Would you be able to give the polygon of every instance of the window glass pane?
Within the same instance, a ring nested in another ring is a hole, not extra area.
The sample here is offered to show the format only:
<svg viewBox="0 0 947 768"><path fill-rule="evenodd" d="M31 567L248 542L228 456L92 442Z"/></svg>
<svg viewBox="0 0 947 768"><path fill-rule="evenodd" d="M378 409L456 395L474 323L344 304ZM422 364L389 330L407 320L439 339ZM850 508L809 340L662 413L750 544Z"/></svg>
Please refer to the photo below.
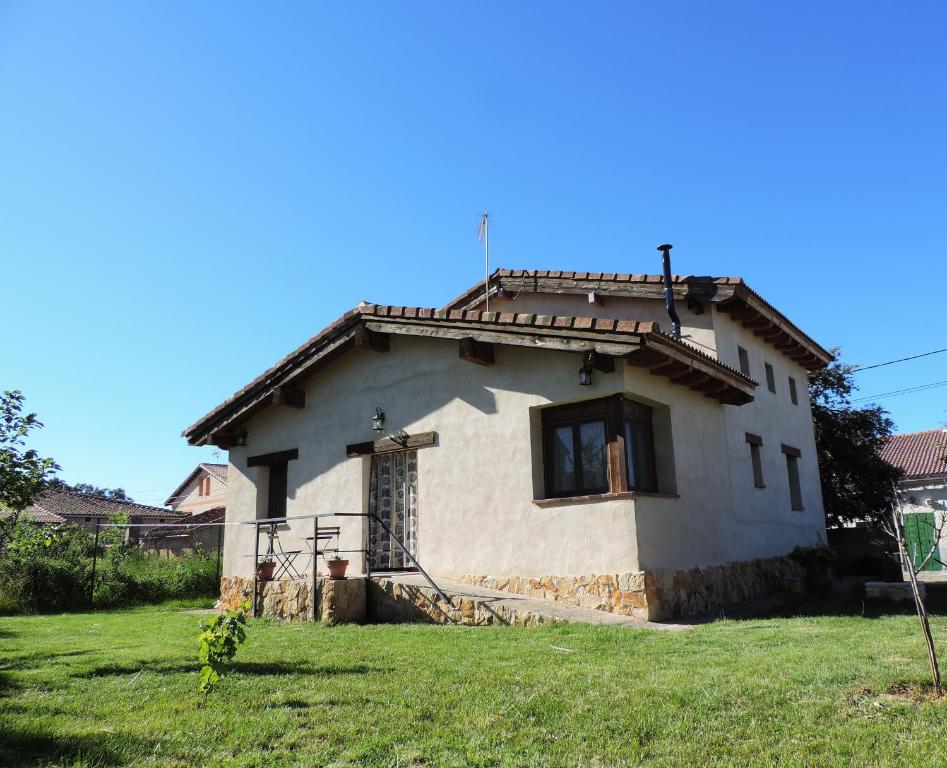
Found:
<svg viewBox="0 0 947 768"><path fill-rule="evenodd" d="M603 420L579 424L579 430L582 470L583 490L590 491L607 489L608 485L605 426Z"/></svg>
<svg viewBox="0 0 947 768"><path fill-rule="evenodd" d="M576 487L575 476L574 451L573 440L573 431L570 425L556 427L550 432L551 444L550 449L551 487L553 493L572 490Z"/></svg>
<svg viewBox="0 0 947 768"><path fill-rule="evenodd" d="M634 490L652 492L657 491L652 427L649 422L628 419L625 424L626 456L629 486Z"/></svg>

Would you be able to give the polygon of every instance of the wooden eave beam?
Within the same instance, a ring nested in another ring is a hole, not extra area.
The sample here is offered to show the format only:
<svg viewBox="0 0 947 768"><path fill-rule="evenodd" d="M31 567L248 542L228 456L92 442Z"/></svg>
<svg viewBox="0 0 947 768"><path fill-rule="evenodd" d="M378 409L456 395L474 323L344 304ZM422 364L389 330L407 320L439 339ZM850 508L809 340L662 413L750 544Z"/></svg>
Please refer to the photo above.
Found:
<svg viewBox="0 0 947 768"><path fill-rule="evenodd" d="M592 368L603 373L612 373L615 369L615 357L608 355L595 353L593 356L592 361Z"/></svg>
<svg viewBox="0 0 947 768"><path fill-rule="evenodd" d="M649 370L652 374L664 376L673 380L674 377L690 371L690 366L686 363L673 358L670 358L664 362L651 367Z"/></svg>
<svg viewBox="0 0 947 768"><path fill-rule="evenodd" d="M278 386L274 388L272 395L272 403L276 405L283 405L295 408L305 408L305 391L302 387L286 386Z"/></svg>
<svg viewBox="0 0 947 768"><path fill-rule="evenodd" d="M480 365L493 365L495 360L494 349L494 344L480 341L470 337L466 337L459 340L459 357L462 360Z"/></svg>
<svg viewBox="0 0 947 768"><path fill-rule="evenodd" d="M390 349L390 338L388 334L372 330L363 325L357 328L354 333L353 338L355 348L364 349L376 352L388 352Z"/></svg>
<svg viewBox="0 0 947 768"><path fill-rule="evenodd" d="M704 372L693 369L682 374L670 377L670 380L674 383L689 387L698 384L712 380L710 376Z"/></svg>
<svg viewBox="0 0 947 768"><path fill-rule="evenodd" d="M668 359L667 355L659 351L644 347L640 347L639 349L628 354L625 359L627 364L636 367L650 367Z"/></svg>
<svg viewBox="0 0 947 768"><path fill-rule="evenodd" d="M753 318L742 321L742 326L750 330L767 328L771 325L770 321L764 317L760 316L755 312Z"/></svg>

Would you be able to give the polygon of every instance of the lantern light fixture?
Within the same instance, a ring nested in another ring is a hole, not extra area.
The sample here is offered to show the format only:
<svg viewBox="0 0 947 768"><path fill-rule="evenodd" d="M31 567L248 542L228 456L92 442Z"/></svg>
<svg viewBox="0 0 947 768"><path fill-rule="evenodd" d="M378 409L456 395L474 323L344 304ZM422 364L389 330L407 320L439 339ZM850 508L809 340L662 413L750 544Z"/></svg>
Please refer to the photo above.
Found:
<svg viewBox="0 0 947 768"><path fill-rule="evenodd" d="M383 432L385 420L385 414L380 407L376 407L375 412L371 419L372 429L377 432Z"/></svg>

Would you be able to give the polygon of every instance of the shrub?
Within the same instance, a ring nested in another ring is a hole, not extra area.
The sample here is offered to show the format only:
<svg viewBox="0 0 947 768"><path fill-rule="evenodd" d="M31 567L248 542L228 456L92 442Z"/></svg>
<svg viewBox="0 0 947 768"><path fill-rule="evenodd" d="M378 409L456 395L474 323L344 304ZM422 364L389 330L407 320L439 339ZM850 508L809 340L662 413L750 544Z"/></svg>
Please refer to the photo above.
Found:
<svg viewBox="0 0 947 768"><path fill-rule="evenodd" d="M0 613L23 612L28 613L70 610L88 606L92 572L93 536L80 527L71 525L53 528L23 522L7 525L5 533L6 548L0 556ZM100 550L96 570L93 605L101 608L216 596L218 588L216 576L216 553L188 555L169 559L143 554L136 544L123 541L120 529L109 529L107 536L102 536L106 547Z"/></svg>
<svg viewBox="0 0 947 768"><path fill-rule="evenodd" d="M6 546L0 560L0 602L6 612L40 612L72 609L87 604L91 573L92 537L78 526L66 526L57 529L43 528L27 523L10 524L5 536Z"/></svg>

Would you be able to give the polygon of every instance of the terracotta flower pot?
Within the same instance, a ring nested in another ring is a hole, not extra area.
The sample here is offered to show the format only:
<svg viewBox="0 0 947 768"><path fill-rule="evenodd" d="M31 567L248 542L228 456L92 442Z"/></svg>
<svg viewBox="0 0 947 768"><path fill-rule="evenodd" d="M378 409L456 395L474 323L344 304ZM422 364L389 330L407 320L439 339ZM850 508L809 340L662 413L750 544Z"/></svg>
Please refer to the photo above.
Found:
<svg viewBox="0 0 947 768"><path fill-rule="evenodd" d="M275 562L271 561L265 561L258 564L257 569L257 578L261 581L269 581L273 578L275 566Z"/></svg>
<svg viewBox="0 0 947 768"><path fill-rule="evenodd" d="M349 560L339 559L336 560L330 560L327 562L330 578L335 579L344 579Z"/></svg>

